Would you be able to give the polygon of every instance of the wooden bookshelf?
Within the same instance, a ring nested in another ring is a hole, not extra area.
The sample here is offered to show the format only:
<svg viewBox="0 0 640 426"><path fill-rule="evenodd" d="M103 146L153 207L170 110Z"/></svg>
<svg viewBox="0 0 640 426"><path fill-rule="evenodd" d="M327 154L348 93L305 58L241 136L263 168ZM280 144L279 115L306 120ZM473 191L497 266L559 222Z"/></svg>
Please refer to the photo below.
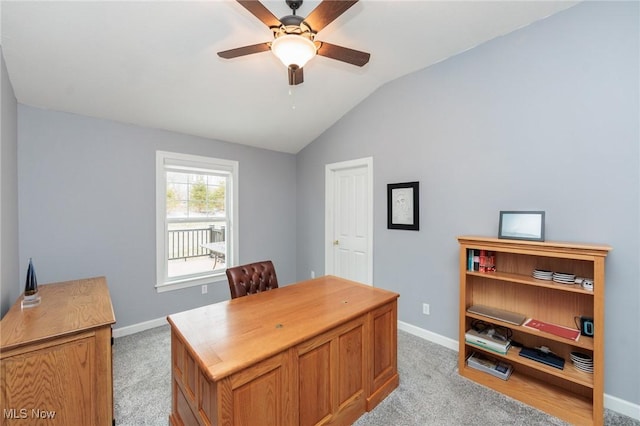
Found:
<svg viewBox="0 0 640 426"><path fill-rule="evenodd" d="M535 242L472 236L458 236L460 255L460 286L459 371L461 375L571 423L581 425L602 425L604 420L603 411L604 379L604 317L605 259L611 247L602 245L550 242ZM511 347L505 356L465 343L465 334L475 319L512 330L512 339L530 347L546 346L565 359L564 369L558 369L520 356L518 347ZM476 303L523 314L527 317L567 327L576 328L575 319L581 316L594 318L594 337L581 336L575 341L522 326L515 325L467 312L467 308ZM467 366L466 359L473 351L486 353L513 365L514 370L510 378L505 381ZM584 289L579 285L568 285L532 278L534 268L574 274L579 277L593 279L593 291ZM470 249L495 252L495 272L482 272L469 270L468 255ZM570 353L575 351L592 355L594 363L593 374L580 371L571 362Z"/></svg>

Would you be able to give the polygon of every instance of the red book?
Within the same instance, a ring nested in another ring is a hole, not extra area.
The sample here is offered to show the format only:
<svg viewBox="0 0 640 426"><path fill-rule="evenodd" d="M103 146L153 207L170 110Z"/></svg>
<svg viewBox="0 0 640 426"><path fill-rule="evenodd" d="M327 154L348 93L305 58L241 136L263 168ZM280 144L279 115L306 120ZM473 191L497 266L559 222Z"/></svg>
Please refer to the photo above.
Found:
<svg viewBox="0 0 640 426"><path fill-rule="evenodd" d="M488 255L488 260L487 271L491 272L496 271L495 262L495 252L491 251L490 251Z"/></svg>
<svg viewBox="0 0 640 426"><path fill-rule="evenodd" d="M487 261L486 251L484 250L480 250L479 265L479 272L485 272L487 271L486 267Z"/></svg>
<svg viewBox="0 0 640 426"><path fill-rule="evenodd" d="M535 329L558 336L576 341L577 341L580 335L580 331L576 329L543 322L532 318L526 321L523 326Z"/></svg>

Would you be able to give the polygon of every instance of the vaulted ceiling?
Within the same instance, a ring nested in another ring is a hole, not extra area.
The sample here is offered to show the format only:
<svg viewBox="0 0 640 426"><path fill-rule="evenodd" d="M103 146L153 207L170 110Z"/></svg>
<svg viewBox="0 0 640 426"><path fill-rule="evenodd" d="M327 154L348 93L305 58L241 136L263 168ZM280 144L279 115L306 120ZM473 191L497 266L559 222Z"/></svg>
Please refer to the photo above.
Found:
<svg viewBox="0 0 640 426"><path fill-rule="evenodd" d="M298 152L379 87L394 79L426 67L572 6L578 2L554 1L400 1L361 0L318 34L319 40L371 53L370 63L361 68L323 57L316 57L304 67L305 83L289 88L286 69L269 51L229 60L217 57L218 51L269 41L273 38L271 31L234 0L206 1L2 1L1 43L7 69L18 102L26 105L96 117L291 153ZM262 2L278 18L292 13L284 0ZM321 2L305 0L297 14L307 16Z"/></svg>

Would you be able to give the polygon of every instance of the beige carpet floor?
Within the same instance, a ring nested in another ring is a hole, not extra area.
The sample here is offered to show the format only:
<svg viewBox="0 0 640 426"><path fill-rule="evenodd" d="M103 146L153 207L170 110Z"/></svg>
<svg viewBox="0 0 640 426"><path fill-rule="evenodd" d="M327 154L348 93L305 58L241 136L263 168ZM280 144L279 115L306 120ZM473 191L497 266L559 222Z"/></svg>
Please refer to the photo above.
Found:
<svg viewBox="0 0 640 426"><path fill-rule="evenodd" d="M398 337L398 366L400 377L400 386L372 411L363 415L354 425L358 426L494 425L566 425L562 421L459 376L457 370L456 352L399 330ZM158 426L167 425L171 406L170 369L170 333L168 325L116 339L114 347L114 395L116 424L137 426L146 425ZM606 409L605 424L611 426L640 426L640 422Z"/></svg>

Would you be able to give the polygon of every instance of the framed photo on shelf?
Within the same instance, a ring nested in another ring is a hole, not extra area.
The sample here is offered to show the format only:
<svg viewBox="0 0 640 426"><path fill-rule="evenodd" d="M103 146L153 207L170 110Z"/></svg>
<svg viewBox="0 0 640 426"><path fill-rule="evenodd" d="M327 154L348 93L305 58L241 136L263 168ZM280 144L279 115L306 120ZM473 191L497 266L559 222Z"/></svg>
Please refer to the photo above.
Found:
<svg viewBox="0 0 640 426"><path fill-rule="evenodd" d="M504 239L510 239L536 241L544 241L545 215L545 211L500 211L499 226L499 233L498 237Z"/></svg>
<svg viewBox="0 0 640 426"><path fill-rule="evenodd" d="M387 184L388 210L388 229L415 230L419 230L419 182L409 182L405 183Z"/></svg>

